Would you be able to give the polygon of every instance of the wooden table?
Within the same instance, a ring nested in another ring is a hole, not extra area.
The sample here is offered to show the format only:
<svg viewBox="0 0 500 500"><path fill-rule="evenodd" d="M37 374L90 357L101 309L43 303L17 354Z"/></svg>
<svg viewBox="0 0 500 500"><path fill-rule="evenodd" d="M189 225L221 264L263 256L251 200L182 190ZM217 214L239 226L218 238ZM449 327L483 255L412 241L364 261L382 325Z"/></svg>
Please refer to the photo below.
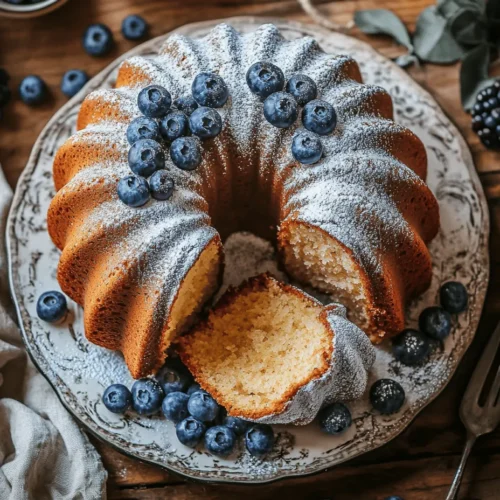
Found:
<svg viewBox="0 0 500 500"><path fill-rule="evenodd" d="M378 500L394 493L408 500L434 500L444 498L458 463L464 439L464 431L457 412L461 396L480 353L500 314L500 154L485 151L470 130L470 118L459 105L458 65L444 66L425 65L411 68L410 73L420 84L429 90L462 131L472 149L478 170L488 199L492 221L491 254L492 258L490 288L477 337L449 386L439 398L422 412L405 433L383 448L322 474L309 478L287 481L261 487L214 486L188 483L158 468L127 458L106 445L92 440L101 453L109 474L108 491L111 499L256 499L293 499ZM239 15L283 16L302 21L308 21L294 0L106 0L70 0L66 6L48 16L33 20L19 21L0 19L0 67L7 67L13 78L12 87L17 86L23 76L32 73L42 75L52 90L50 102L36 109L26 107L17 99L7 107L5 117L0 126L0 159L9 182L13 188L26 163L33 143L48 119L66 101L58 87L63 71L73 68L83 68L93 75L134 44L123 39L119 33L121 21L128 13L141 13L151 24L151 35L156 36L186 23ZM500 499L500 430L478 441L469 464L460 499ZM323 11L343 23L350 19L355 9L386 7L398 13L412 30L419 11L434 2L430 0L383 0L379 1L342 1L322 4ZM118 44L113 53L102 59L91 58L81 49L80 40L84 28L92 22L103 22L112 28ZM388 57L401 53L401 49L386 37L370 37L369 41ZM369 39L357 31L354 36Z"/></svg>

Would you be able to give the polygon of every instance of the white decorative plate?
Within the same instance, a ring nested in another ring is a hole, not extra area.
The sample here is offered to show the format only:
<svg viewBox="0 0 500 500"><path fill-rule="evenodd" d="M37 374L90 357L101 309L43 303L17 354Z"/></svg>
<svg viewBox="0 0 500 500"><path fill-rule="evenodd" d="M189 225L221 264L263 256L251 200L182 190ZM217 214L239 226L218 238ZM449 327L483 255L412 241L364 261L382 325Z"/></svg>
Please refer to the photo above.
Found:
<svg viewBox="0 0 500 500"><path fill-rule="evenodd" d="M355 423L344 437L332 437L321 434L315 423L305 427L277 426L278 439L274 451L263 461L250 457L241 446L229 459L216 458L201 450L192 450L179 444L172 424L160 418L143 418L133 415L121 417L107 411L99 399L105 387L114 382L132 383L121 356L88 343L84 337L82 309L71 303L71 321L59 327L40 322L36 315L36 299L42 292L57 288L56 269L59 255L49 238L46 228L46 212L54 191L51 174L54 155L57 149L73 132L80 103L88 92L102 86L111 86L119 63L128 56L154 53L168 35L143 44L112 64L90 82L85 89L60 110L45 128L35 145L28 164L19 182L8 225L11 287L28 351L36 364L50 382L69 411L92 433L127 454L164 467L188 477L208 481L258 483L318 472L385 444L405 429L418 412L445 387L473 338L483 305L488 279L488 239L489 227L487 205L468 149L460 133L429 95L402 70L361 41L312 26L272 20L287 38L313 35L327 52L348 53L359 61L366 82L384 86L393 97L397 121L413 130L425 143L429 158L429 185L439 200L442 222L441 231L431 245L434 265L432 287L408 310L408 326L415 326L420 311L426 306L438 303L439 284L451 279L463 282L470 293L470 305L467 312L455 318L452 333L443 345L436 348L429 363L419 368L407 368L393 360L387 346L378 349L377 362L372 374L372 381L385 376L395 379L405 387L407 402L397 415L386 417L373 413L366 397L351 406ZM253 273L276 269L273 252L270 246L253 237L238 235L229 240L227 282L240 280ZM195 37L206 35L216 22L184 26L176 31ZM225 20L241 31L250 31L267 20L247 18Z"/></svg>

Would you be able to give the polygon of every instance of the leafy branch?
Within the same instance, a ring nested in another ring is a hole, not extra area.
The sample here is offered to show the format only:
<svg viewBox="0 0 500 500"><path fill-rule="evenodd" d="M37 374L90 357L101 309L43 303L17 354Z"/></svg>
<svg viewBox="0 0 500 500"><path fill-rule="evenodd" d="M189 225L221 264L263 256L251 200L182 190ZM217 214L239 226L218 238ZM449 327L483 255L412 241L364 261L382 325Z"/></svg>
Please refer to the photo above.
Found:
<svg viewBox="0 0 500 500"><path fill-rule="evenodd" d="M354 20L360 30L368 34L383 34L391 36L397 43L407 48L407 53L394 60L402 67L406 67L419 61L440 64L449 64L461 60L460 77L462 106L467 110L472 107L477 93L492 82L488 77L490 63L497 57L500 46L500 0L438 0L436 5L423 10L417 20L415 31L411 37L401 19L390 10L382 9L365 10L356 12Z"/></svg>

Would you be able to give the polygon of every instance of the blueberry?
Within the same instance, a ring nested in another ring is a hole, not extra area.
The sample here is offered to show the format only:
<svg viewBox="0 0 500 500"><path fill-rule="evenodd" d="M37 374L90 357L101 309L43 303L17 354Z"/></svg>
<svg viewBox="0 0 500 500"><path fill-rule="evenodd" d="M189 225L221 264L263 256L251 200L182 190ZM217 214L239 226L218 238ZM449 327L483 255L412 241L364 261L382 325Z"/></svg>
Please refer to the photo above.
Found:
<svg viewBox="0 0 500 500"><path fill-rule="evenodd" d="M172 196L174 188L174 180L166 170L159 170L154 173L149 180L150 191L153 198L161 201L168 200Z"/></svg>
<svg viewBox="0 0 500 500"><path fill-rule="evenodd" d="M132 395L129 389L125 386L121 384L113 384L108 387L105 391L102 397L102 400L106 408L113 413L122 414L131 407L132 403Z"/></svg>
<svg viewBox="0 0 500 500"><path fill-rule="evenodd" d="M8 72L3 68L0 68L0 85L5 85L9 82L10 78L10 76Z"/></svg>
<svg viewBox="0 0 500 500"><path fill-rule="evenodd" d="M109 28L103 24L93 24L88 26L83 36L83 45L84 49L89 55L96 56L103 56L110 52L114 44L113 35Z"/></svg>
<svg viewBox="0 0 500 500"><path fill-rule="evenodd" d="M182 392L171 392L165 396L162 405L162 411L164 415L167 419L177 423L183 420L189 416L187 405L188 404L189 396Z"/></svg>
<svg viewBox="0 0 500 500"><path fill-rule="evenodd" d="M205 422L211 422L216 418L219 410L219 407L215 400L208 394L202 391L192 393L189 398L188 407L189 413L198 420Z"/></svg>
<svg viewBox="0 0 500 500"><path fill-rule="evenodd" d="M247 430L249 426L248 422L238 417L235 417L227 415L222 418L222 425L223 425L229 428L234 432L236 436L244 435Z"/></svg>
<svg viewBox="0 0 500 500"><path fill-rule="evenodd" d="M148 25L145 20L141 16L137 15L129 15L123 20L121 28L122 33L124 37L129 40L138 40L146 36L148 32Z"/></svg>
<svg viewBox="0 0 500 500"><path fill-rule="evenodd" d="M383 500L403 500L403 498L398 496L389 496L391 497L387 497Z"/></svg>
<svg viewBox="0 0 500 500"><path fill-rule="evenodd" d="M160 129L158 123L153 119L146 117L142 116L133 120L128 127L126 133L128 142L132 145L138 141L142 139L151 139L155 141L161 141Z"/></svg>
<svg viewBox="0 0 500 500"><path fill-rule="evenodd" d="M4 106L10 101L11 97L11 92L7 85L5 84L0 84L0 107Z"/></svg>
<svg viewBox="0 0 500 500"><path fill-rule="evenodd" d="M201 422L197 420L193 417L190 416L180 422L176 426L176 433L177 437L181 443L189 447L194 447L200 442L204 435L206 431L206 426Z"/></svg>
<svg viewBox="0 0 500 500"><path fill-rule="evenodd" d="M189 118L189 122L190 128L193 134L203 139L213 138L221 132L222 128L222 120L219 113L213 109L205 107L200 107L194 111Z"/></svg>
<svg viewBox="0 0 500 500"><path fill-rule="evenodd" d="M401 385L396 381L389 379L380 379L371 386L370 393L370 400L373 407L381 413L386 415L398 412L402 406L405 400L405 392Z"/></svg>
<svg viewBox="0 0 500 500"><path fill-rule="evenodd" d="M305 128L312 132L322 135L326 135L330 133L335 129L337 121L336 112L331 104L322 100L316 99L306 104L302 112L302 121Z"/></svg>
<svg viewBox="0 0 500 500"><path fill-rule="evenodd" d="M117 193L120 200L127 205L131 207L139 207L147 203L150 197L149 187L148 183L144 178L131 175L123 178L119 182L117 186Z"/></svg>
<svg viewBox="0 0 500 500"><path fill-rule="evenodd" d="M157 170L164 168L165 164L165 155L162 146L157 142L151 139L141 139L133 144L128 153L128 162L131 169L135 174L145 177L148 177Z"/></svg>
<svg viewBox="0 0 500 500"><path fill-rule="evenodd" d="M89 79L88 75L82 70L74 69L66 72L63 76L61 83L61 91L68 97L72 97L78 93L83 87Z"/></svg>
<svg viewBox="0 0 500 500"><path fill-rule="evenodd" d="M274 433L271 426L263 424L258 424L253 426L246 432L245 439L245 444L247 449L252 456L262 457L271 451L274 445Z"/></svg>
<svg viewBox="0 0 500 500"><path fill-rule="evenodd" d="M66 316L68 311L66 298L63 294L57 291L49 291L42 294L39 298L37 304L37 316L44 321L51 323L57 323L63 320Z"/></svg>
<svg viewBox="0 0 500 500"><path fill-rule="evenodd" d="M148 378L138 379L133 385L132 389L133 407L136 412L141 415L151 415L157 412L161 408L164 397L164 393L162 387L156 380Z"/></svg>
<svg viewBox="0 0 500 500"><path fill-rule="evenodd" d="M202 390L199 384L195 383L192 383L187 390L187 393L189 396L196 392L200 391L207 392Z"/></svg>
<svg viewBox="0 0 500 500"><path fill-rule="evenodd" d="M424 362L429 356L431 349L430 343L426 335L417 330L411 329L405 329L392 341L392 350L396 359L405 365L412 366L418 365Z"/></svg>
<svg viewBox="0 0 500 500"><path fill-rule="evenodd" d="M442 285L440 291L440 301L443 308L450 313L461 313L467 309L468 301L468 296L467 291L464 285L458 282L451 281Z"/></svg>
<svg viewBox="0 0 500 500"><path fill-rule="evenodd" d="M284 75L280 68L271 63L262 61L253 64L246 73L246 81L250 91L260 97L262 100L274 93L282 90L284 86Z"/></svg>
<svg viewBox="0 0 500 500"><path fill-rule="evenodd" d="M292 143L292 156L298 161L303 164L309 165L315 163L321 159L323 148L321 140L317 135L305 130L301 130L295 134Z"/></svg>
<svg viewBox="0 0 500 500"><path fill-rule="evenodd" d="M142 114L151 118L161 118L167 114L171 105L171 95L165 88L159 85L151 85L141 90L138 96L138 107Z"/></svg>
<svg viewBox="0 0 500 500"><path fill-rule="evenodd" d="M178 138L188 135L189 131L189 121L186 115L179 111L171 112L161 119L160 124L160 130L162 137L168 141L173 141Z"/></svg>
<svg viewBox="0 0 500 500"><path fill-rule="evenodd" d="M45 99L47 95L47 88L45 83L39 76L31 75L24 78L21 83L19 89L20 96L22 100L25 104L32 105L37 105L42 103Z"/></svg>
<svg viewBox="0 0 500 500"><path fill-rule="evenodd" d="M298 114L297 107L297 103L292 95L285 92L276 92L267 97L264 103L264 115L267 121L276 127L283 128L288 128L296 121Z"/></svg>
<svg viewBox="0 0 500 500"><path fill-rule="evenodd" d="M198 103L194 99L192 96L184 96L180 97L174 101L174 105L179 111L183 112L186 116L190 116L198 107Z"/></svg>
<svg viewBox="0 0 500 500"><path fill-rule="evenodd" d="M173 392L185 392L192 382L192 376L184 365L169 360L166 365L161 368L156 377L166 394Z"/></svg>
<svg viewBox="0 0 500 500"><path fill-rule="evenodd" d="M170 151L170 155L173 163L179 168L183 170L194 170L199 166L202 160L199 142L195 138L189 137L184 137L177 139L171 144Z"/></svg>
<svg viewBox="0 0 500 500"><path fill-rule="evenodd" d="M451 328L451 316L446 310L438 306L433 306L427 308L422 311L419 317L419 329L424 333L430 337L437 340L443 340L450 334Z"/></svg>
<svg viewBox="0 0 500 500"><path fill-rule="evenodd" d="M232 430L225 426L215 426L208 429L205 434L205 440L204 438L205 448L214 455L225 457L229 455L234 449L236 442L236 436Z"/></svg>
<svg viewBox="0 0 500 500"><path fill-rule="evenodd" d="M192 84L192 95L196 102L201 106L213 108L218 108L223 106L227 101L229 94L227 86L223 79L218 75L211 73L200 73L195 78Z"/></svg>
<svg viewBox="0 0 500 500"><path fill-rule="evenodd" d="M306 104L310 101L316 98L317 94L317 87L314 81L309 77L305 75L299 74L295 74L290 78L286 84L285 90L292 95L293 95L298 104L302 106Z"/></svg>
<svg viewBox="0 0 500 500"><path fill-rule="evenodd" d="M320 410L318 417L321 430L328 434L335 435L340 434L347 430L352 424L352 417L349 409L343 403L334 403Z"/></svg>

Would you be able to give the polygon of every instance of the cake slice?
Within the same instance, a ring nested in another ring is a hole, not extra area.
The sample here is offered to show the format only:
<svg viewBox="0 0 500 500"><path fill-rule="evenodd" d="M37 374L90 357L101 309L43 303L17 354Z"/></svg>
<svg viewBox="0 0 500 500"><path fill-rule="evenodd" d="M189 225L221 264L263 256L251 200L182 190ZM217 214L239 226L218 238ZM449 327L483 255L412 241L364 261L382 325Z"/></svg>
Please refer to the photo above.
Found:
<svg viewBox="0 0 500 500"><path fill-rule="evenodd" d="M369 370L375 360L375 351L367 336L345 317L345 307L335 304L325 306L297 288L277 281L267 273L248 280L237 288L230 288L210 312L207 318L179 340L178 349L181 357L203 389L207 390L231 415L258 422L306 424L312 421L323 405L333 401L345 401L359 398L365 392Z"/></svg>

